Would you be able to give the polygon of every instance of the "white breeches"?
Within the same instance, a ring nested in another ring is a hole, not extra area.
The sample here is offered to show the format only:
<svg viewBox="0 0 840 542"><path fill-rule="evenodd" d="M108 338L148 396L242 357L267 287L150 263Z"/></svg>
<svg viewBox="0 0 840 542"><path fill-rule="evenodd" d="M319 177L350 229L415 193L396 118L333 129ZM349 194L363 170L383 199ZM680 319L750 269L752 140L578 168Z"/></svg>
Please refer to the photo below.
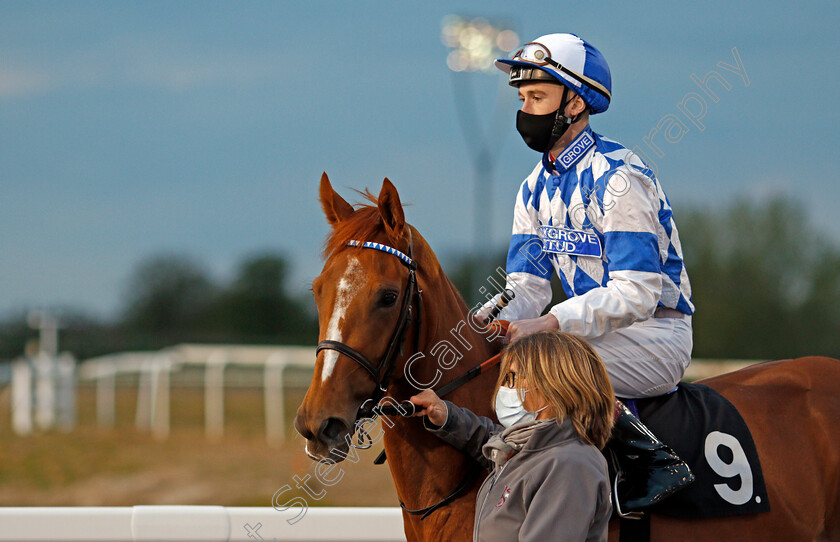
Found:
<svg viewBox="0 0 840 542"><path fill-rule="evenodd" d="M682 377L690 362L693 343L691 316L681 318L652 318L606 334L589 341L603 361L617 397L632 398L649 397L663 394L673 389Z"/></svg>

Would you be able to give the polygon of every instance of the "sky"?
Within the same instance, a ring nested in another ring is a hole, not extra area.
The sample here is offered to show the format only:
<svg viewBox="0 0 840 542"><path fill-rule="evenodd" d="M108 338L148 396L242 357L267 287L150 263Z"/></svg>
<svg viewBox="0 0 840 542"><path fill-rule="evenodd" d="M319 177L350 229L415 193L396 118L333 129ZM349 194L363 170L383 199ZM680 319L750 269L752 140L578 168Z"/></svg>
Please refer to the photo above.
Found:
<svg viewBox="0 0 840 542"><path fill-rule="evenodd" d="M317 200L319 178L325 170L343 197L357 202L356 188L378 192L385 176L394 182L406 207L406 215L446 263L460 253L507 246L515 191L540 157L524 145L515 130L516 95L500 73L452 73L445 64L448 50L440 40L442 17L453 13L504 21L526 42L552 32L574 32L598 47L612 71L613 97L609 110L590 119L594 130L631 148L638 146L653 162L678 219L681 208L719 209L738 196L752 200L782 195L801 201L813 226L833 240L840 240L840 222L835 219L840 189L832 163L839 141L840 4L835 1L803 4L746 1L573 3L469 2L278 1L270 2L19 2L0 2L0 315L33 308L78 309L107 319L119 315L132 271L145 258L164 253L193 257L217 280L229 280L242 258L265 251L282 252L293 266L291 290L304 293L322 265L318 255L328 228ZM475 213L476 156L484 148L493 171L479 180L488 203ZM708 80L716 102L694 82L715 69L726 82Z"/></svg>

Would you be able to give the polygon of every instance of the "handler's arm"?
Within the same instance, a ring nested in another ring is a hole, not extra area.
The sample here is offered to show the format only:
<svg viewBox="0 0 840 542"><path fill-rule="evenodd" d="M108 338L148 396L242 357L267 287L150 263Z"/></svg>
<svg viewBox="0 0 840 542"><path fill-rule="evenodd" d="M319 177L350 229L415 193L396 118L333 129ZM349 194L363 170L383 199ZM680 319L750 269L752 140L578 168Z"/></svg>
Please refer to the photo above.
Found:
<svg viewBox="0 0 840 542"><path fill-rule="evenodd" d="M468 409L455 405L449 401L442 400L431 390L425 390L419 394L411 397L411 401L424 409L419 411L417 415L426 414L423 419L424 426L448 444L470 456L488 470L492 470L492 463L482 455L482 447L489 439L491 435L502 431L504 428L489 418L476 415ZM440 412L441 408L445 409L445 414ZM437 412L427 412L433 409Z"/></svg>

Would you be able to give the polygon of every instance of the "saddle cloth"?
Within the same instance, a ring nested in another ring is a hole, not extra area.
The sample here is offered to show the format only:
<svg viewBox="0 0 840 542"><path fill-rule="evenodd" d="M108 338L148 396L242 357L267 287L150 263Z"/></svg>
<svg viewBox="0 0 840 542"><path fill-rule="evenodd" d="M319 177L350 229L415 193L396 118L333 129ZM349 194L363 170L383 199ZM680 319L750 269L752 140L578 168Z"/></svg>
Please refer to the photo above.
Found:
<svg viewBox="0 0 840 542"><path fill-rule="evenodd" d="M640 420L663 442L670 446L691 468L696 478L693 483L664 501L650 508L650 512L685 518L702 518L762 513L770 509L758 454L749 429L734 405L716 391L702 384L680 383L676 391L664 396L635 400Z"/></svg>

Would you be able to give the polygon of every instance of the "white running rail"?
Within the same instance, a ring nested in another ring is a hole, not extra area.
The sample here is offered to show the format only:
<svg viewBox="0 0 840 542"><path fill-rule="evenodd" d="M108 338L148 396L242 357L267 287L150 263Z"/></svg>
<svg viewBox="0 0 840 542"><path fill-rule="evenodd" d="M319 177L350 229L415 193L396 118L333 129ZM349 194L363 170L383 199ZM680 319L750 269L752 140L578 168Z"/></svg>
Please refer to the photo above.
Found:
<svg viewBox="0 0 840 542"><path fill-rule="evenodd" d="M397 508L366 508L360 507L310 508L293 524L288 523L303 510L299 506L283 512L268 507L174 506L136 506L132 507L14 507L0 508L0 542L251 542L256 541L275 542L296 541L319 542L353 542L358 541L405 542L401 510Z"/></svg>

